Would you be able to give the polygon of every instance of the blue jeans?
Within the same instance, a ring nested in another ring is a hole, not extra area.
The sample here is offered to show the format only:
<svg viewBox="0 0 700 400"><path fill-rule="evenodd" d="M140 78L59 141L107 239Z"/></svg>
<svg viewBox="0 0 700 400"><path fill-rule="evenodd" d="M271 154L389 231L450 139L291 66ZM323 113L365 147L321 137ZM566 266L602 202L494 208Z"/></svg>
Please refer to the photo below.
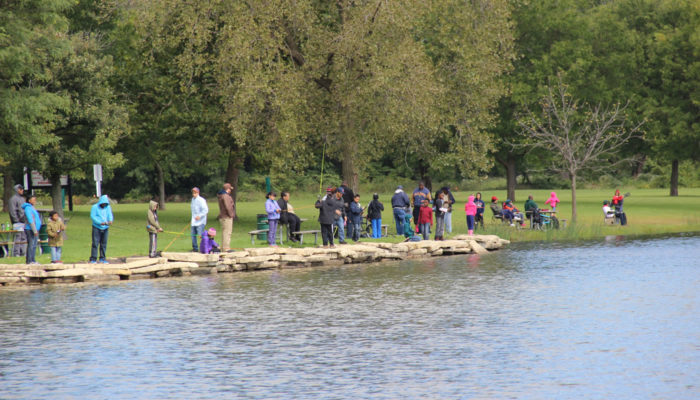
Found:
<svg viewBox="0 0 700 400"><path fill-rule="evenodd" d="M424 241L429 239L430 231L430 223L424 223L420 224L420 231L423 236Z"/></svg>
<svg viewBox="0 0 700 400"><path fill-rule="evenodd" d="M59 261L61 260L62 250L62 248L60 247L59 247L54 246L50 247L51 256L51 260L52 262Z"/></svg>
<svg viewBox="0 0 700 400"><path fill-rule="evenodd" d="M402 208L398 208L398 207L393 209L394 220L395 222L397 235L403 235L404 233L404 226L405 210Z"/></svg>
<svg viewBox="0 0 700 400"><path fill-rule="evenodd" d="M192 243L192 247L193 251L197 252L199 251L198 246L198 235L200 238L203 234L204 232L205 225L200 225L196 226L192 226L191 229Z"/></svg>
<svg viewBox="0 0 700 400"><path fill-rule="evenodd" d="M381 219L373 219L371 220L372 228L372 238L381 238Z"/></svg>
<svg viewBox="0 0 700 400"><path fill-rule="evenodd" d="M355 228L355 224L352 223L351 220L350 220L347 225L347 231L346 236L355 240L355 236L354 234Z"/></svg>
<svg viewBox="0 0 700 400"><path fill-rule="evenodd" d="M352 239L357 242L360 238L361 233L362 229L361 227L361 223L355 223L351 224L348 224L348 226L352 226Z"/></svg>
<svg viewBox="0 0 700 400"><path fill-rule="evenodd" d="M36 262L35 255L36 257L36 251L38 243L38 236L34 234L31 229L25 229L25 233L27 240L27 246L25 259L27 264L31 263Z"/></svg>
<svg viewBox="0 0 700 400"><path fill-rule="evenodd" d="M268 235L267 236L269 245L275 245L276 243L276 236L279 219L268 219L269 227Z"/></svg>
<svg viewBox="0 0 700 400"><path fill-rule="evenodd" d="M101 230L93 226L92 229L92 243L90 261L97 261L98 247L99 245L99 260L104 261L106 257L106 252L108 236L108 229Z"/></svg>
<svg viewBox="0 0 700 400"><path fill-rule="evenodd" d="M344 220L341 216L341 218L337 218L334 223L338 228L338 234L339 242L341 242L341 243L345 241L345 233Z"/></svg>
<svg viewBox="0 0 700 400"><path fill-rule="evenodd" d="M452 233L452 212L446 212L444 216L444 228L445 232L450 233Z"/></svg>

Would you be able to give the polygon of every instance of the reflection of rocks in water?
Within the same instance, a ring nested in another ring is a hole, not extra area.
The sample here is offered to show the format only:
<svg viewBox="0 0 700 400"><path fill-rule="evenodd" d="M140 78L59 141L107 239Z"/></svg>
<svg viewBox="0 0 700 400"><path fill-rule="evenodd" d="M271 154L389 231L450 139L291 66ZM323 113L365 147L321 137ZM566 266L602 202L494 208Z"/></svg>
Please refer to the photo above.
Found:
<svg viewBox="0 0 700 400"><path fill-rule="evenodd" d="M126 280L157 278L173 276L206 275L219 273L268 269L295 268L329 266L395 260L428 258L446 255L473 254L469 259L470 266L474 267L478 266L480 254L484 254L501 248L510 242L493 235L460 235L450 240L438 241L429 240L417 242L387 243L372 242L341 246L334 248L289 248L275 247L253 248L226 253L214 254L184 253L163 252L160 258L130 257L120 264L59 264L37 265L0 265L0 285L54 283L70 283L90 281ZM433 268L437 263L425 263L428 268Z"/></svg>
<svg viewBox="0 0 700 400"><path fill-rule="evenodd" d="M617 243L622 242L626 240L626 236L622 235L609 235L605 236L605 241L608 242L613 242Z"/></svg>

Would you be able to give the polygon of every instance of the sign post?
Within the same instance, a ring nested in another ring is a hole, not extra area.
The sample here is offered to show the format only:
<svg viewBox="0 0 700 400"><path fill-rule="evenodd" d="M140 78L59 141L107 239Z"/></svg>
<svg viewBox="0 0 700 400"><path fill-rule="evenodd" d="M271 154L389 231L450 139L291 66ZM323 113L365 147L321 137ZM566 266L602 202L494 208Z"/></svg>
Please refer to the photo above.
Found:
<svg viewBox="0 0 700 400"><path fill-rule="evenodd" d="M95 164L94 163L93 168L94 179L96 183L96 194L98 198L101 197L101 190L102 172L102 168L101 164Z"/></svg>

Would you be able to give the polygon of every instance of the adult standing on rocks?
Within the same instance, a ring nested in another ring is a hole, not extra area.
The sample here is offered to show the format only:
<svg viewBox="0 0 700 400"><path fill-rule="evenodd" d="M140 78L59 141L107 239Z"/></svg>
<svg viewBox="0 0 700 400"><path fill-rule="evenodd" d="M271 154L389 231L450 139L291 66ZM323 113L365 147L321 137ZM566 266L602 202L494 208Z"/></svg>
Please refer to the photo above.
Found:
<svg viewBox="0 0 700 400"><path fill-rule="evenodd" d="M231 195L232 189L232 185L229 183L225 183L222 190L217 194L219 209L220 210L219 219L222 229L222 251L226 252L230 250L230 243L232 231L233 220L235 217L235 204Z"/></svg>
<svg viewBox="0 0 700 400"><path fill-rule="evenodd" d="M404 223L405 215L411 204L407 194L403 190L403 185L398 185L396 189L394 194L391 199L391 203L393 211L394 220L395 222L397 235L401 236L404 235Z"/></svg>
<svg viewBox="0 0 700 400"><path fill-rule="evenodd" d="M28 245L26 253L26 264L38 264L35 259L37 244L38 246L38 233L41 227L41 218L39 213L34 207L37 198L33 195L30 195L27 200L22 206L26 222L24 229L27 239Z"/></svg>
<svg viewBox="0 0 700 400"><path fill-rule="evenodd" d="M108 239L109 226L113 224L113 215L110 204L109 199L107 195L102 195L97 203L92 206L90 215L92 222L92 245L91 250L90 263L97 263L98 247L99 245L99 262L107 265L106 256L106 251Z"/></svg>
<svg viewBox="0 0 700 400"><path fill-rule="evenodd" d="M323 198L319 197L314 206L319 210L319 216L318 220L321 226L321 234L324 248L335 247L333 241L333 229L332 227L336 220L336 216L340 216L341 214L340 208L344 206L341 201L337 200L334 195L334 188L327 188L327 194Z"/></svg>
<svg viewBox="0 0 700 400"><path fill-rule="evenodd" d="M199 252L198 243L198 236L204 235L204 231L207 221L208 207L205 199L200 195L200 191L198 187L194 187L191 191L192 195L191 208L191 225L192 247L192 252Z"/></svg>
<svg viewBox="0 0 700 400"><path fill-rule="evenodd" d="M413 205L413 212L414 222L417 228L419 226L417 220L418 222L420 211L421 205L423 204L423 200L428 200L429 203L432 202L431 194L429 190L425 186L423 181L420 181L417 188L413 192L411 198Z"/></svg>
<svg viewBox="0 0 700 400"><path fill-rule="evenodd" d="M23 209L22 207L25 202L25 198L23 197L24 189L22 185L18 184L14 186L15 194L9 199L9 209L10 221L12 225L12 230L19 231L19 232L15 234L15 238L13 246L13 256L15 257L24 255L26 252L27 244L27 240L25 232L24 215Z"/></svg>

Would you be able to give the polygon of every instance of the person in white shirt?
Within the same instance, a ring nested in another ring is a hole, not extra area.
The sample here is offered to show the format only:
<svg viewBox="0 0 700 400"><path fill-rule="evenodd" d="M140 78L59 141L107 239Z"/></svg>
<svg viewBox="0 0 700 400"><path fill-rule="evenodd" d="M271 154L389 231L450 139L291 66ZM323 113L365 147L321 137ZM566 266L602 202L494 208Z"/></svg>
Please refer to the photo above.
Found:
<svg viewBox="0 0 700 400"><path fill-rule="evenodd" d="M606 219L615 217L615 212L610 206L608 201L606 199L603 203L603 207L602 208Z"/></svg>
<svg viewBox="0 0 700 400"><path fill-rule="evenodd" d="M191 222L191 231L193 252L199 252L198 248L197 237L203 235L207 221L208 207L205 199L201 197L199 188L194 187L191 192L192 193L191 210L192 215Z"/></svg>

